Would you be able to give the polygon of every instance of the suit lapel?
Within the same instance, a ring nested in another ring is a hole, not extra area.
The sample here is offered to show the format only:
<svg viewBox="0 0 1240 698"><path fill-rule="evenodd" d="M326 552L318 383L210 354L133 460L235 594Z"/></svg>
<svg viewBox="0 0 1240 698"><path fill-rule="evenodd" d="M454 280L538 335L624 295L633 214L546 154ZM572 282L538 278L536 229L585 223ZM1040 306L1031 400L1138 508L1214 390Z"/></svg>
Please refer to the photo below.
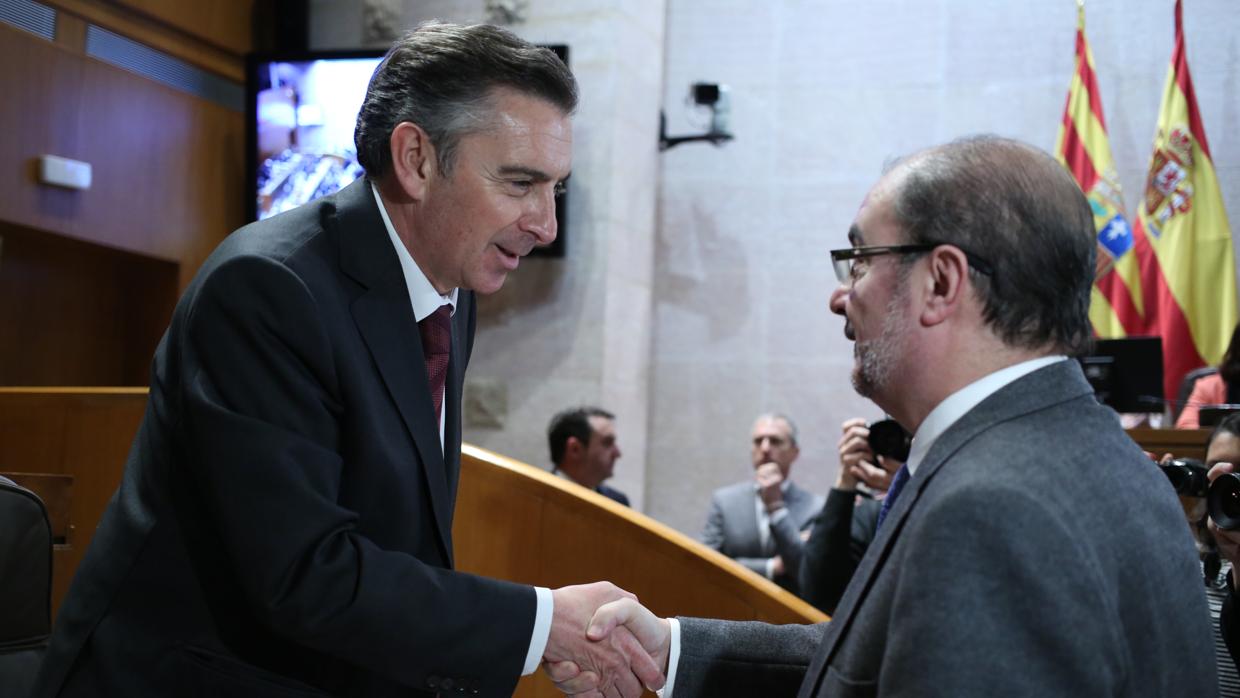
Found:
<svg viewBox="0 0 1240 698"><path fill-rule="evenodd" d="M362 178L339 193L337 218L342 270L366 288L353 302L351 308L355 322L371 354L389 394L416 446L438 530L438 538L445 560L451 561L450 529L453 505L441 447L437 420L430 394L421 342L399 261L378 211L367 179ZM444 405L446 410L455 405L455 401Z"/></svg>
<svg viewBox="0 0 1240 698"><path fill-rule="evenodd" d="M985 399L948 428L935 442L891 510L849 584L802 684L798 697L816 696L830 662L892 551L896 538L924 491L935 475L958 451L977 436L993 426L1063 402L1091 394L1091 389L1075 361L1070 360L1056 363L1037 370L1010 383Z"/></svg>

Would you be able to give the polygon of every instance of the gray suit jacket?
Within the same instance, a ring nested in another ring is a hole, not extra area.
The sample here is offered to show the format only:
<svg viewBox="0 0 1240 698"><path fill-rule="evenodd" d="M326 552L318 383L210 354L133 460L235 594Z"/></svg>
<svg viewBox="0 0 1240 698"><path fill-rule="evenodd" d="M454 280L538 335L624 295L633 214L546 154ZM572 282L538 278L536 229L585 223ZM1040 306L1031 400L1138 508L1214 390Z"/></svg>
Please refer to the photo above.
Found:
<svg viewBox="0 0 1240 698"><path fill-rule="evenodd" d="M1207 606L1194 549L1180 506L1165 477L1120 428L1113 413L1097 404L1076 362L1060 362L1023 377L983 401L940 436L896 503L849 585L832 622L815 626L788 626L682 619L682 650L674 692L676 698L695 696L1214 696L1217 689Z"/></svg>
<svg viewBox="0 0 1240 698"><path fill-rule="evenodd" d="M771 526L771 536L766 547L762 546L756 512L754 482L749 480L718 489L713 494L711 507L701 540L708 546L734 559L759 574L765 575L766 563L769 558L780 554L786 571L773 580L794 593L798 591L799 568L804 544L800 532L810 528L824 503L825 499L799 487L790 481L784 498L789 514Z"/></svg>

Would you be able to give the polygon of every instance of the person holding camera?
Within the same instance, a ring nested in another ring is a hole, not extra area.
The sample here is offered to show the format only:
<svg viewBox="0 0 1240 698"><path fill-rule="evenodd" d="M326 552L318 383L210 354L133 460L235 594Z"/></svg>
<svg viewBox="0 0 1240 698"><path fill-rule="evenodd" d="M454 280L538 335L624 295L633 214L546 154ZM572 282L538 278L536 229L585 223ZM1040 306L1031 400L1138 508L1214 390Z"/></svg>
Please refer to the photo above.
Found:
<svg viewBox="0 0 1240 698"><path fill-rule="evenodd" d="M871 443L873 434L870 427L863 418L851 418L842 424L843 434L839 442L840 471L803 551L800 575L801 598L827 613L833 613L860 561L874 538L881 501L877 498L885 494L903 461L886 455L877 455Z"/></svg>
<svg viewBox="0 0 1240 698"><path fill-rule="evenodd" d="M1240 414L1233 414L1224 419L1213 431L1208 443L1206 464L1209 469L1207 476L1210 482L1208 530L1216 546L1212 553L1215 560L1222 558L1221 564L1210 564L1210 551L1203 562L1207 595L1212 617L1217 617L1216 650L1221 696L1240 696L1240 608L1236 596L1235 568L1240 562L1240 495L1240 477L1235 473L1240 467ZM1218 571L1211 575L1212 568Z"/></svg>

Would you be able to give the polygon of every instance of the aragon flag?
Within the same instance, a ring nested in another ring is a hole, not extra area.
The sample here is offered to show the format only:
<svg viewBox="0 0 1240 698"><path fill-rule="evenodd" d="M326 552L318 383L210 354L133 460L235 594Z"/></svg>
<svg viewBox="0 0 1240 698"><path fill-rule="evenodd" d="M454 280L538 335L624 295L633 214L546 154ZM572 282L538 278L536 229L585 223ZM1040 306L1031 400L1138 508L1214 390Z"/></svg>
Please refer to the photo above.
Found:
<svg viewBox="0 0 1240 698"><path fill-rule="evenodd" d="M1093 211L1098 241L1096 281L1091 293L1090 318L1096 335L1103 338L1116 338L1144 333L1144 316L1142 282L1137 258L1133 250L1135 237L1125 217L1121 191L1109 143L1099 88L1092 55L1085 33L1084 4L1078 4L1078 21L1075 50L1075 67L1055 148L1056 157L1071 173L1087 197Z"/></svg>
<svg viewBox="0 0 1240 698"><path fill-rule="evenodd" d="M1129 326L1127 312L1115 308L1129 335L1139 328L1142 334L1160 335L1163 341L1165 397L1175 399L1180 381L1187 371L1204 364L1219 364L1237 321L1237 294L1231 234L1187 64L1182 21L1182 0L1175 1L1175 44L1165 86L1143 200L1138 211L1133 247L1140 271L1140 293L1133 289L1135 310L1145 323Z"/></svg>

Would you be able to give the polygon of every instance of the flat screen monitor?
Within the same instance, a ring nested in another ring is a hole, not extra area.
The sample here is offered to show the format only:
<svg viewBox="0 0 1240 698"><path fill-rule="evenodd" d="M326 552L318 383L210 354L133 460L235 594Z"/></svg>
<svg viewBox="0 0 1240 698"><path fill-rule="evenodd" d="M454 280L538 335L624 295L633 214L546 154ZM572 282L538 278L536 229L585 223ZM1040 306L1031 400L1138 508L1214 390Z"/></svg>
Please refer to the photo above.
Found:
<svg viewBox="0 0 1240 698"><path fill-rule="evenodd" d="M1130 338L1097 340L1090 354L1079 359L1087 379L1093 387L1099 401L1122 413L1142 413L1161 412L1164 408L1162 348L1161 339L1157 337L1128 337Z"/></svg>
<svg viewBox="0 0 1240 698"><path fill-rule="evenodd" d="M384 51L328 51L275 54L253 54L247 57L247 158L248 180L246 204L249 220L261 220L338 191L365 173L357 161L353 137L356 120L370 79L385 52ZM556 196L557 238L553 244L535 249L533 255L560 257L565 253L567 195ZM564 45L547 46L567 63L568 47Z"/></svg>

